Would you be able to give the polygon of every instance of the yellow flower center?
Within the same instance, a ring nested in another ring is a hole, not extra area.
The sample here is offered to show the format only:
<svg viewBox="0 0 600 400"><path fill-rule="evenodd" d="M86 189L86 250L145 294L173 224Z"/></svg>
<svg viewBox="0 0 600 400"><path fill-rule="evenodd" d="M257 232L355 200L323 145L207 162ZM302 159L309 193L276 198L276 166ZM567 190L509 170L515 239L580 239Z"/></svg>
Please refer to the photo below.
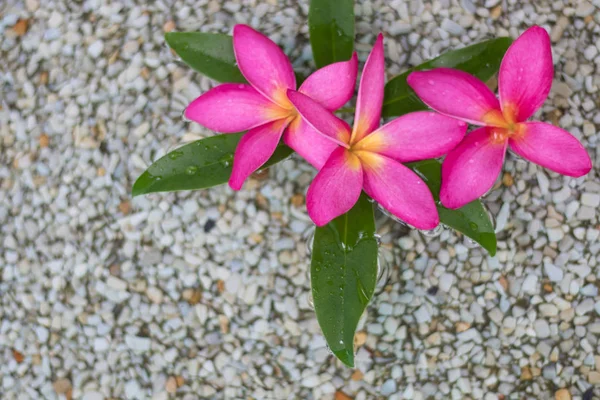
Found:
<svg viewBox="0 0 600 400"><path fill-rule="evenodd" d="M516 117L516 108L508 104L503 107L503 112L496 110L489 111L481 120L490 128L489 131L491 135L492 142L497 143L501 143L511 138L517 138L523 135L525 126L521 123L517 122Z"/></svg>

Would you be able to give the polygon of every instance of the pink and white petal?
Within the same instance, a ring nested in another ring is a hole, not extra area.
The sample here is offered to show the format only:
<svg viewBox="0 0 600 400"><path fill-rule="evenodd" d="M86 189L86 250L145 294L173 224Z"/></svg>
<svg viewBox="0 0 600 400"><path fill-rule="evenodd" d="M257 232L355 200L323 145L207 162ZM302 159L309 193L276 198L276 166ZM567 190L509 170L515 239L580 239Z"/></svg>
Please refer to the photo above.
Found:
<svg viewBox="0 0 600 400"><path fill-rule="evenodd" d="M487 119L492 115L500 115L500 105L493 92L479 79L463 71L447 68L437 68L432 70L411 72L406 80L422 101L431 108L443 114L477 125L487 125L491 122Z"/></svg>
<svg viewBox="0 0 600 400"><path fill-rule="evenodd" d="M232 172L229 181L229 186L235 190L240 190L243 184L248 177L262 166L273 154L279 142L283 132L288 123L287 119L280 119L249 130L241 139L236 148L234 155Z"/></svg>
<svg viewBox="0 0 600 400"><path fill-rule="evenodd" d="M363 186L366 193L392 214L409 224L419 229L429 230L435 228L439 223L439 218L437 210L432 194L422 179L410 169L394 160L378 154L366 152L358 152L359 156L363 162L364 178Z"/></svg>
<svg viewBox="0 0 600 400"><path fill-rule="evenodd" d="M424 111L410 113L397 118L378 129L355 145L355 150L365 150L384 155L400 162L409 162L439 157L446 154L460 143L466 132L467 126L465 122L430 111Z"/></svg>
<svg viewBox="0 0 600 400"><path fill-rule="evenodd" d="M362 190L363 180L363 173L360 161L356 156L346 149L338 147L331 155L311 184L307 192L306 203L309 216L317 226L325 225L335 218L349 211L354 205L358 199Z"/></svg>
<svg viewBox="0 0 600 400"><path fill-rule="evenodd" d="M234 51L237 63L243 75L253 87L275 102L284 107L288 105L285 93L287 89L296 89L296 82L294 73L291 63L279 46L263 34L246 25L239 24L234 27L233 34L233 41Z"/></svg>
<svg viewBox="0 0 600 400"><path fill-rule="evenodd" d="M493 186L502 168L508 140L501 141L493 140L491 132L492 128L484 127L475 130L466 136L462 142L445 157L442 166L442 178L440 194L441 203L446 207L452 209L457 209L482 196Z"/></svg>
<svg viewBox="0 0 600 400"><path fill-rule="evenodd" d="M317 169L320 170L334 150L339 147L336 143L318 132L298 115L290 124L284 133L284 142L302 157Z"/></svg>
<svg viewBox="0 0 600 400"><path fill-rule="evenodd" d="M341 107L352 98L356 84L358 65L357 53L353 53L351 60L331 64L316 71L312 74L303 82L298 91L305 94L318 102L327 109L333 111Z"/></svg>
<svg viewBox="0 0 600 400"><path fill-rule="evenodd" d="M500 100L505 117L513 122L521 122L526 120L534 114L541 106L548 96L550 91L554 74L550 38L546 30L538 26L534 26L525 31L520 37L516 39L506 52L500 67L498 84Z"/></svg>
<svg viewBox="0 0 600 400"><path fill-rule="evenodd" d="M351 142L356 143L361 139L376 129L380 123L384 92L385 78L385 66L383 40L383 35L379 34L372 50L368 57L363 69L358 92L353 130Z"/></svg>
<svg viewBox="0 0 600 400"><path fill-rule="evenodd" d="M522 157L541 166L561 174L574 177L579 177L588 173L592 168L592 163L587 151L581 143L570 133L562 129L546 123L538 122L530 122L519 125L522 127L518 138L510 138L509 143L512 150Z"/></svg>
<svg viewBox="0 0 600 400"><path fill-rule="evenodd" d="M220 84L197 98L189 104L184 113L185 117L209 129L217 132L230 133L243 131L283 117L290 112L273 103L249 85L245 84Z"/></svg>
<svg viewBox="0 0 600 400"><path fill-rule="evenodd" d="M288 90L287 94L289 99L303 119L318 132L332 140L336 143L347 148L350 137L350 128L346 122L337 117L317 102L306 95L296 91Z"/></svg>

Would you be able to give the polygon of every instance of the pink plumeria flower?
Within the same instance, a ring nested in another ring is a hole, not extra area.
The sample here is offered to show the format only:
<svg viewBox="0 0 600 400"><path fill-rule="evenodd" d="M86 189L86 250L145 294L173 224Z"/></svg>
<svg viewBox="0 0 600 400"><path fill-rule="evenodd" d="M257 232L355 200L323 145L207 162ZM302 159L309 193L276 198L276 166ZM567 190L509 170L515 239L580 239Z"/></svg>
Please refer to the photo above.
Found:
<svg viewBox="0 0 600 400"><path fill-rule="evenodd" d="M246 25L235 25L233 33L233 47L238 66L249 84L227 83L219 85L194 100L185 110L186 117L214 131L226 133L232 133L248 130L239 143L234 154L232 174L228 183L232 189L239 190L247 178L271 157L283 134L284 142L317 168L321 168L336 146L303 121L288 98L286 92L290 90L296 91L296 80L291 63L282 50L270 39ZM298 91L310 97L329 110L337 110L352 97L356 81L358 60L355 53L349 61L335 63L320 69L306 79Z"/></svg>
<svg viewBox="0 0 600 400"><path fill-rule="evenodd" d="M587 174L592 167L591 160L587 152L580 142L567 131L543 122L526 122L543 104L550 91L554 74L549 36L543 28L535 26L525 31L508 49L501 63L498 80L499 100L484 83L468 73L457 70L443 68L411 73L408 78L408 83L428 106L439 112L482 127L471 132L445 159L442 166L441 202L445 207L456 209L484 195L494 184L501 171L508 145L517 154L530 161L564 175L578 177Z"/></svg>
<svg viewBox="0 0 600 400"><path fill-rule="evenodd" d="M379 128L385 81L383 35L379 36L366 62L360 82L353 128L303 93L288 91L288 97L305 120L318 131L335 141L338 146L331 154L309 188L307 195L307 207L310 217L319 227L352 209L364 188L366 193L392 214L419 229L432 229L438 225L439 217L431 192L421 178L402 163L438 157L446 153L458 144L466 133L467 123L432 112L417 112L405 115Z"/></svg>

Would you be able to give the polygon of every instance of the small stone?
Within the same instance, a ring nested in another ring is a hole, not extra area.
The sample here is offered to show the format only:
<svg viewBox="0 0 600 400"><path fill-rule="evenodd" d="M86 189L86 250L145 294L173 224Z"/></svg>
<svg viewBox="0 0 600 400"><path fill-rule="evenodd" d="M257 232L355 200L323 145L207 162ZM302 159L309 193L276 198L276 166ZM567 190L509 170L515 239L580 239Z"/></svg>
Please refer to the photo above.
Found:
<svg viewBox="0 0 600 400"><path fill-rule="evenodd" d="M504 319L503 323L502 328L503 333L507 335L511 333L515 330L516 326L516 320L513 316L509 316Z"/></svg>
<svg viewBox="0 0 600 400"><path fill-rule="evenodd" d="M381 395L386 396L388 396L396 392L397 390L396 382L392 379L387 379L381 387L380 391Z"/></svg>
<svg viewBox="0 0 600 400"><path fill-rule="evenodd" d="M557 42L562 38L564 31L566 28L570 23L569 19L566 16L562 15L557 20L555 24L554 24L550 33L551 41L553 42Z"/></svg>
<svg viewBox="0 0 600 400"><path fill-rule="evenodd" d="M520 379L523 381L529 381L533 379L533 376L530 368L526 366L521 368L521 372Z"/></svg>
<svg viewBox="0 0 600 400"><path fill-rule="evenodd" d="M176 378L173 376L172 376L168 378L166 383L165 385L165 389L167 392L172 394L176 392L178 387Z"/></svg>
<svg viewBox="0 0 600 400"><path fill-rule="evenodd" d="M490 17L493 19L498 19L502 13L502 7L500 4L492 9L490 13Z"/></svg>
<svg viewBox="0 0 600 400"><path fill-rule="evenodd" d="M504 186L509 187L513 185L514 184L514 180L512 176L509 172L505 172L502 179L502 184L503 182Z"/></svg>
<svg viewBox="0 0 600 400"><path fill-rule="evenodd" d="M544 270L550 280L554 282L559 282L563 280L564 274L562 269L550 263L545 263L544 266Z"/></svg>
<svg viewBox="0 0 600 400"><path fill-rule="evenodd" d="M305 387L309 388L313 388L319 385L320 381L319 377L317 375L313 375L304 378L301 383L302 386Z"/></svg>
<svg viewBox="0 0 600 400"><path fill-rule="evenodd" d="M535 294L537 291L538 278L536 275L532 274L528 274L523 282L521 289L525 293L531 294Z"/></svg>
<svg viewBox="0 0 600 400"><path fill-rule="evenodd" d="M418 324L429 322L431 320L431 316L426 306L424 305L423 305L417 309L414 313L414 316Z"/></svg>
<svg viewBox="0 0 600 400"><path fill-rule="evenodd" d="M95 391L91 391L89 392L85 392L83 395L82 400L103 400L105 399L104 395L99 392Z"/></svg>
<svg viewBox="0 0 600 400"><path fill-rule="evenodd" d="M137 137L142 137L146 135L150 130L151 125L148 121L144 121L144 122L134 129L133 134Z"/></svg>
<svg viewBox="0 0 600 400"><path fill-rule="evenodd" d="M49 146L49 142L50 142L49 136L45 134L41 134L39 137L38 142L39 140L39 145L41 148L45 148Z"/></svg>
<svg viewBox="0 0 600 400"><path fill-rule="evenodd" d="M568 185L564 185L559 191L553 193L552 198L553 202L557 204L564 203L571 195L571 190L569 186Z"/></svg>
<svg viewBox="0 0 600 400"><path fill-rule="evenodd" d="M557 228L552 228L547 230L547 234L549 242L558 242L563 239L564 235L564 233L561 227L555 227Z"/></svg>
<svg viewBox="0 0 600 400"><path fill-rule="evenodd" d="M471 326L469 323L461 321L460 321L455 324L455 326L456 332L459 333L467 331Z"/></svg>
<svg viewBox="0 0 600 400"><path fill-rule="evenodd" d="M88 47L87 52L92 58L97 58L101 55L104 48L104 43L100 40L96 40Z"/></svg>
<svg viewBox="0 0 600 400"><path fill-rule="evenodd" d="M53 384L54 391L58 394L65 394L71 390L72 389L72 385L69 379L63 378L55 381Z"/></svg>
<svg viewBox="0 0 600 400"><path fill-rule="evenodd" d="M354 381L358 381L362 380L364 375L361 371L357 369L352 373L351 378Z"/></svg>
<svg viewBox="0 0 600 400"><path fill-rule="evenodd" d="M13 357L17 363L21 364L24 360L24 355L20 352L14 349L13 348L12 354L13 352Z"/></svg>
<svg viewBox="0 0 600 400"><path fill-rule="evenodd" d="M123 201L119 204L119 209L122 214L127 215L131 210L131 203L127 200Z"/></svg>
<svg viewBox="0 0 600 400"><path fill-rule="evenodd" d="M590 15L596 10L596 6L595 6L588 1L577 1L578 5L575 11L575 14L579 17L585 17Z"/></svg>
<svg viewBox="0 0 600 400"><path fill-rule="evenodd" d="M28 29L28 25L29 21L26 19L19 19L16 24L12 28L16 35L18 36L22 36L26 33Z"/></svg>
<svg viewBox="0 0 600 400"><path fill-rule="evenodd" d="M94 351L99 352L103 352L109 349L110 345L107 339L105 338L96 338L94 341Z"/></svg>
<svg viewBox="0 0 600 400"><path fill-rule="evenodd" d="M555 400L571 400L572 398L570 393L568 389L564 388L562 388L555 393Z"/></svg>
<svg viewBox="0 0 600 400"><path fill-rule="evenodd" d="M600 372L594 371L593 371L588 374L588 382L593 385L595 385L600 384Z"/></svg>
<svg viewBox="0 0 600 400"><path fill-rule="evenodd" d="M156 304L158 304L162 303L163 299L163 294L161 290L159 288L155 287L149 287L146 292L146 294L150 300L151 301Z"/></svg>
<svg viewBox="0 0 600 400"><path fill-rule="evenodd" d="M583 54L586 59L590 61L594 60L594 59L598 53L598 49L594 45L590 45L584 50Z"/></svg>
<svg viewBox="0 0 600 400"><path fill-rule="evenodd" d="M334 396L334 400L353 400L353 398L343 392L338 390L339 391L336 391Z"/></svg>
<svg viewBox="0 0 600 400"><path fill-rule="evenodd" d="M199 303L201 301L202 297L202 292L198 289L185 289L182 294L183 299L187 301L190 305L195 305Z"/></svg>
<svg viewBox="0 0 600 400"><path fill-rule="evenodd" d="M590 298L587 298L577 305L575 309L577 315L584 315L594 310L595 304L594 305L594 300Z"/></svg>
<svg viewBox="0 0 600 400"><path fill-rule="evenodd" d="M300 194L294 194L291 199L291 204L295 207L300 207L304 205L305 200L304 195Z"/></svg>
<svg viewBox="0 0 600 400"><path fill-rule="evenodd" d="M39 0L26 0L25 3L27 10L32 13L36 11L39 7L40 3Z"/></svg>
<svg viewBox="0 0 600 400"><path fill-rule="evenodd" d="M600 194L594 193L583 193L581 196L581 204L585 206L594 207L599 207L600 205Z"/></svg>
<svg viewBox="0 0 600 400"><path fill-rule="evenodd" d="M449 273L444 273L440 276L438 285L440 290L444 292L449 292L454 282L454 275L453 275Z"/></svg>
<svg viewBox="0 0 600 400"><path fill-rule="evenodd" d="M365 344L367 339L367 333L364 331L360 331L355 333L354 344L356 347L359 347Z"/></svg>
<svg viewBox="0 0 600 400"><path fill-rule="evenodd" d="M125 342L130 349L141 353L149 351L151 347L151 340L148 338L130 335L126 335L125 338Z"/></svg>
<svg viewBox="0 0 600 400"><path fill-rule="evenodd" d="M39 341L42 343L48 342L47 341L49 337L49 333L48 329L42 326L39 326L35 328L35 331Z"/></svg>
<svg viewBox="0 0 600 400"><path fill-rule="evenodd" d="M163 32L167 33L173 31L176 27L176 25L174 21L172 20L168 20L163 26Z"/></svg>

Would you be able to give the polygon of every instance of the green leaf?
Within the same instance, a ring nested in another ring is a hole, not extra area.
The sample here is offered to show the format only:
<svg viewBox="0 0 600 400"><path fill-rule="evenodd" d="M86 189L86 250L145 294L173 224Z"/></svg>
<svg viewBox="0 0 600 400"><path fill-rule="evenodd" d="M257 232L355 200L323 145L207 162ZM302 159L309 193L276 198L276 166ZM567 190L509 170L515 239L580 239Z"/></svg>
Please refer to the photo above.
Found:
<svg viewBox="0 0 600 400"><path fill-rule="evenodd" d="M316 66L320 68L335 62L344 61L350 59L353 51L354 35L354 4L353 0L310 0L308 19L309 28L310 41Z"/></svg>
<svg viewBox="0 0 600 400"><path fill-rule="evenodd" d="M361 315L372 297L377 280L377 259L378 245L375 236L375 225L372 204L363 193L356 205L347 213L339 217L324 227L317 227L314 238L311 268L311 281L313 300L318 321L329 347L335 356L348 366L354 367L354 334Z"/></svg>
<svg viewBox="0 0 600 400"><path fill-rule="evenodd" d="M234 151L243 133L217 135L202 139L183 146L167 154L152 164L135 182L132 189L132 196L136 196L148 193L187 190L202 189L226 183L231 175ZM268 167L288 157L293 152L290 148L280 143L273 155L262 167Z"/></svg>
<svg viewBox="0 0 600 400"><path fill-rule="evenodd" d="M413 71L430 69L440 67L459 69L469 73L484 81L490 79L499 69L501 61L506 51L512 42L512 38L502 37L489 40L457 50L447 52L438 57L413 68L391 79L386 85L382 113L383 117L399 116L413 111L426 110L427 106L417 97L415 93L406 82L408 75Z"/></svg>
<svg viewBox="0 0 600 400"><path fill-rule="evenodd" d="M446 225L462 233L475 241L488 251L490 255L494 256L496 252L497 242L493 225L487 212L480 201L476 200L456 210L448 209L439 204L439 196L441 185L441 163L434 159L417 162L407 165L423 178L431 191L436 202L441 223Z"/></svg>
<svg viewBox="0 0 600 400"><path fill-rule="evenodd" d="M237 82L244 83L246 81L237 66L233 50L232 37L224 34L193 32L171 32L165 34L165 38L168 44L187 65L210 78L220 82Z"/></svg>

